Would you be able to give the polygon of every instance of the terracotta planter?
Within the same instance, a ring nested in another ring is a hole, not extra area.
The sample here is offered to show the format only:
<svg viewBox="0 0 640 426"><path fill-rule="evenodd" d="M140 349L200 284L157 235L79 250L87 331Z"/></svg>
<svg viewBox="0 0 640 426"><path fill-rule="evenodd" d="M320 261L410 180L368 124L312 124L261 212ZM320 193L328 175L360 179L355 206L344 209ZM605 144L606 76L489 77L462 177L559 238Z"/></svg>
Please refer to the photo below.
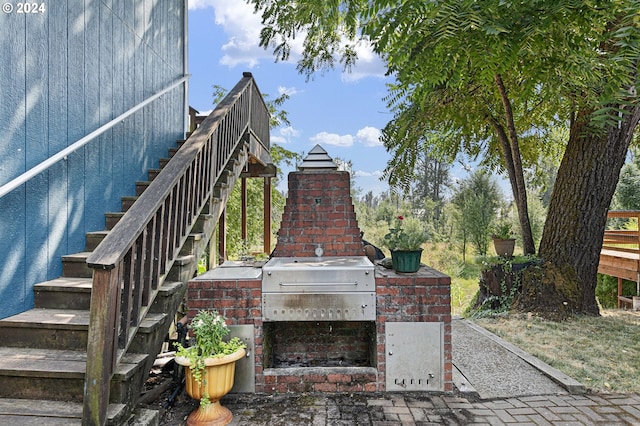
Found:
<svg viewBox="0 0 640 426"><path fill-rule="evenodd" d="M205 370L203 374L203 383L199 383L193 378L189 360L183 357L176 357L176 362L181 365L185 366L185 386L188 396L199 401L207 390L210 402L206 407L199 407L190 414L187 421L187 426L205 425L210 426L227 425L232 421L233 416L230 410L219 403L220 399L228 393L233 388L236 361L245 356L245 349L239 349L238 351L220 358L209 358L205 360Z"/></svg>
<svg viewBox="0 0 640 426"><path fill-rule="evenodd" d="M417 250L395 250L391 251L392 265L394 270L398 272L405 273L412 273L418 271L420 267L420 263L421 255L423 249L419 249Z"/></svg>
<svg viewBox="0 0 640 426"><path fill-rule="evenodd" d="M497 255L503 257L512 257L514 252L515 244L515 239L504 239L494 238L493 241L495 250Z"/></svg>

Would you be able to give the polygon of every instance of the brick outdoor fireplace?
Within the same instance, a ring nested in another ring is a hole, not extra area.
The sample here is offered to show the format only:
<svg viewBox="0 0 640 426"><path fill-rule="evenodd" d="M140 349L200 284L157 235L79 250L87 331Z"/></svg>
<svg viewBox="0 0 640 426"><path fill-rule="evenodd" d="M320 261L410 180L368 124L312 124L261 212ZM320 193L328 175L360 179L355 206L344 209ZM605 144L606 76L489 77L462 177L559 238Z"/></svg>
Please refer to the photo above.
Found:
<svg viewBox="0 0 640 426"><path fill-rule="evenodd" d="M248 358L238 363L235 392L367 391L452 391L450 278L426 266L411 274L401 274L372 264L365 256L350 192L349 172L338 170L324 149L316 145L296 172L289 173L288 196L276 247L269 261L263 265L229 262L190 281L188 289L189 316L193 317L199 309L217 309L233 326L232 332L245 340L249 346Z"/></svg>

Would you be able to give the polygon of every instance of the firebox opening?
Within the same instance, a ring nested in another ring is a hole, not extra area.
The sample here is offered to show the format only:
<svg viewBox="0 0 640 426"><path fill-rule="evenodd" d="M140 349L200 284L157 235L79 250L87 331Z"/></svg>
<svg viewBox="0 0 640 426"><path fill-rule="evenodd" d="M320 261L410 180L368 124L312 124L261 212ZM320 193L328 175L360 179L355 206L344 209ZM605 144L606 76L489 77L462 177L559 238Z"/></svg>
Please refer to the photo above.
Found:
<svg viewBox="0 0 640 426"><path fill-rule="evenodd" d="M263 339L264 345L264 368L321 367L375 367L376 353L376 331L375 322L348 321L302 321L296 322L263 322L264 330Z"/></svg>

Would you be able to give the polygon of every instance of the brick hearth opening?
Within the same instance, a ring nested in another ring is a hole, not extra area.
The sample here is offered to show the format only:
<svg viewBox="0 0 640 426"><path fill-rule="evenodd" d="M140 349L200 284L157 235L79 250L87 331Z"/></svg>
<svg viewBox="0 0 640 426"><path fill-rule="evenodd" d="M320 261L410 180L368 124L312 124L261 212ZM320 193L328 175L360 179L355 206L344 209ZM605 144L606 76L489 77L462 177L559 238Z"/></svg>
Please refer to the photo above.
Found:
<svg viewBox="0 0 640 426"><path fill-rule="evenodd" d="M324 321L320 322L310 321L289 321L285 322L265 322L263 334L264 350L264 368L319 367L374 367L376 363L376 330L374 322L346 321Z"/></svg>

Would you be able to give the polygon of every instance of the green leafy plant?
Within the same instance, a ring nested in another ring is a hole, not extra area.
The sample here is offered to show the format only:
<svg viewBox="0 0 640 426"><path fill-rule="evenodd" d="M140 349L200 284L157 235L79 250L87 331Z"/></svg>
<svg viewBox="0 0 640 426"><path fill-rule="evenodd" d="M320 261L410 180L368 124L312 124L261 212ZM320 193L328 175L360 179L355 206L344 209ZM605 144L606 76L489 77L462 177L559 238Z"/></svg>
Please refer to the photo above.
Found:
<svg viewBox="0 0 640 426"><path fill-rule="evenodd" d="M422 244L426 242L428 237L420 221L414 218L405 218L402 216L397 216L395 219L395 224L384 237L384 245L392 251L397 250L419 250Z"/></svg>
<svg viewBox="0 0 640 426"><path fill-rule="evenodd" d="M505 221L497 223L493 228L492 237L494 239L510 239L514 238L513 236L513 232L511 224Z"/></svg>
<svg viewBox="0 0 640 426"><path fill-rule="evenodd" d="M176 357L183 357L189 360L191 372L196 381L201 385L206 384L205 369L205 359L210 358L218 358L234 353L240 349L247 347L239 338L235 337L229 340L223 340L229 335L229 329L226 323L225 318L215 311L202 310L192 319L190 327L194 336L195 343L191 346L185 347L179 343L175 343L176 349ZM206 390L199 404L204 407L210 403L208 394Z"/></svg>

